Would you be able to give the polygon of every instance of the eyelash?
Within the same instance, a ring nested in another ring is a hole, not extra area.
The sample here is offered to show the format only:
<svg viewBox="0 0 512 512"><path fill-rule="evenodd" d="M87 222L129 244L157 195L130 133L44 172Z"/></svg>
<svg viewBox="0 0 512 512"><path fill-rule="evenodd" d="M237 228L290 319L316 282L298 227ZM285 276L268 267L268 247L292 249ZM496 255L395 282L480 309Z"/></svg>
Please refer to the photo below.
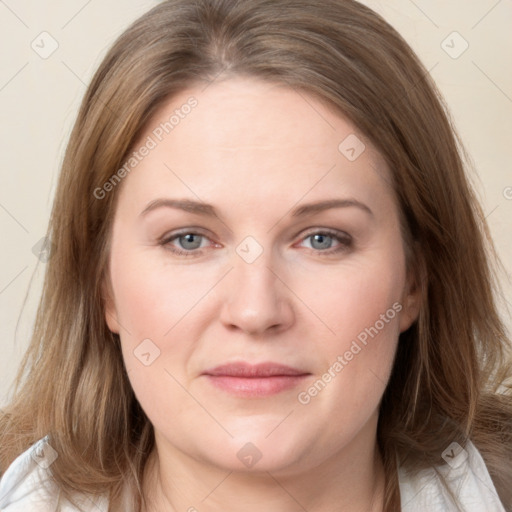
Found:
<svg viewBox="0 0 512 512"><path fill-rule="evenodd" d="M347 234L334 231L328 229L312 231L304 235L301 241L316 235L324 235L336 239L340 244L339 246L333 249L321 250L309 249L312 251L323 256L329 256L346 251L352 246L352 237ZM178 256L191 257L197 257L202 255L203 250L197 249L187 251L176 248L170 245L172 241L186 235L197 235L205 238L209 238L207 236L201 233L193 231L184 231L171 236L163 237L159 242L160 245Z"/></svg>

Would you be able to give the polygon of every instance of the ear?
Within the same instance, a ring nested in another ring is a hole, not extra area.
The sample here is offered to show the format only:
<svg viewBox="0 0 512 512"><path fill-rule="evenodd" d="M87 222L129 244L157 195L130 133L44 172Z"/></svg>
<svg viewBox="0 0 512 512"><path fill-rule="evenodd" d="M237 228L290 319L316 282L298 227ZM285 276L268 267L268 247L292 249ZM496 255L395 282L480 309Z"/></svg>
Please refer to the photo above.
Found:
<svg viewBox="0 0 512 512"><path fill-rule="evenodd" d="M110 276L106 275L102 283L102 294L104 306L104 310L105 320L110 331L116 334L119 334L119 326L117 312L115 305L113 290L111 284Z"/></svg>
<svg viewBox="0 0 512 512"><path fill-rule="evenodd" d="M426 279L426 268L423 259L418 251L418 247L415 247L416 251L412 260L408 266L407 273L406 283L404 287L401 303L403 307L400 317L400 333L406 331L418 318L424 298L424 294Z"/></svg>

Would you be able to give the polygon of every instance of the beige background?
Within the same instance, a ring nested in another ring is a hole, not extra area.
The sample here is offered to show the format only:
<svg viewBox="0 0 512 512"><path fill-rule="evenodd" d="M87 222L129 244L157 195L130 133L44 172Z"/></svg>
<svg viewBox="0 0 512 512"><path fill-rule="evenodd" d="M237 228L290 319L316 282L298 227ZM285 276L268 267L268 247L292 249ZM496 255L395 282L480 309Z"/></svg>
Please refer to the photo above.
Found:
<svg viewBox="0 0 512 512"><path fill-rule="evenodd" d="M85 87L108 47L130 22L158 2L154 0L67 0L0 0L0 37L2 50L0 71L1 145L0 227L1 239L0 268L0 405L5 404L14 375L30 337L45 264L37 259L31 250L45 232L62 154ZM501 276L508 303L512 303L512 229L512 80L510 23L512 19L512 2L508 0L464 0L440 1L402 0L382 1L366 0L365 3L383 15L405 38L420 56L439 86L449 105L455 122L477 170L472 176L481 199L500 255L507 272ZM42 58L31 46L35 46L40 53L51 49L52 37L58 44L56 51L47 58ZM512 323L507 315L507 324L511 329ZM45 30L51 36L39 36ZM468 49L458 56L467 44Z"/></svg>

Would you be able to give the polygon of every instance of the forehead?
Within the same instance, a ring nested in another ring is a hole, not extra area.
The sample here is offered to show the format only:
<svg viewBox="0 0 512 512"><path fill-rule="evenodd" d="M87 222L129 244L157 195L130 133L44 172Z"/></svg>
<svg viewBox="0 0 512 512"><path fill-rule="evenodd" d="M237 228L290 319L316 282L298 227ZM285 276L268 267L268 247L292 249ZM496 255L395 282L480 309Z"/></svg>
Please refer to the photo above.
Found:
<svg viewBox="0 0 512 512"><path fill-rule="evenodd" d="M164 138L180 137L180 144L193 147L199 144L203 146L214 146L225 151L239 152L251 147L261 151L278 151L292 147L311 148L315 149L321 147L325 149L330 145L337 149L336 139L357 131L354 126L329 107L305 92L277 83L268 82L252 78L235 77L207 85L202 85L180 92L161 107L145 129L149 133L168 121L173 113L179 111L193 96L197 101L197 105L187 114L174 121L179 123Z"/></svg>
<svg viewBox="0 0 512 512"><path fill-rule="evenodd" d="M145 131L134 146L134 151L145 145L151 145L151 149L130 174L128 181L133 183L128 187L141 201L151 199L156 187L188 196L194 195L214 202L216 196L226 198L226 194L240 198L268 201L269 194L278 194L296 201L307 194L311 200L332 192L333 187L344 188L347 193L353 193L357 190L369 200L383 192L390 193L390 177L384 161L364 136L346 119L310 95L283 85L247 78L231 78L208 85L202 84L180 92L162 105L147 125Z"/></svg>

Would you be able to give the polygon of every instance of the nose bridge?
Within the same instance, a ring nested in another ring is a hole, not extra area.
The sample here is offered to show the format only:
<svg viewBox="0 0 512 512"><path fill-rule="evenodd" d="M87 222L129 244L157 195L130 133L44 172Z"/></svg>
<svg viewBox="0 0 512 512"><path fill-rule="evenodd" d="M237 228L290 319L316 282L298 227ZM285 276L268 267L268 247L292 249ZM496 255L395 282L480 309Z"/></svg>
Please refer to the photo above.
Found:
<svg viewBox="0 0 512 512"><path fill-rule="evenodd" d="M246 236L236 247L233 256L233 269L230 276L225 293L225 302L223 306L222 319L226 324L234 325L247 332L260 333L271 327L283 326L291 321L292 317L291 305L286 292L286 288L280 280L275 269L274 253L271 247L266 247L253 236Z"/></svg>
<svg viewBox="0 0 512 512"><path fill-rule="evenodd" d="M234 277L237 286L240 290L249 287L248 291L252 291L251 295L255 296L261 293L270 295L266 299L274 298L275 293L276 275L271 270L275 265L271 247L267 245L265 247L261 244L252 236L247 236L235 249L236 255L234 258Z"/></svg>

